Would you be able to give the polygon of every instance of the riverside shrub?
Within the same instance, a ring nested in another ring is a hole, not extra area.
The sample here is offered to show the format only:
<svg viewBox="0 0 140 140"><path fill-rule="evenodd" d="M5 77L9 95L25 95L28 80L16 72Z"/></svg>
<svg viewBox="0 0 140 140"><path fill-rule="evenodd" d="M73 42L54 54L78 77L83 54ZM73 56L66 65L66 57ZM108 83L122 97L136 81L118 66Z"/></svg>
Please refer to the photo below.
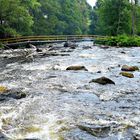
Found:
<svg viewBox="0 0 140 140"><path fill-rule="evenodd" d="M105 45L112 46L128 47L135 47L140 46L140 37L138 36L132 36L122 35L118 35L120 36L106 37L101 39L99 38L96 39L94 43L97 44Z"/></svg>

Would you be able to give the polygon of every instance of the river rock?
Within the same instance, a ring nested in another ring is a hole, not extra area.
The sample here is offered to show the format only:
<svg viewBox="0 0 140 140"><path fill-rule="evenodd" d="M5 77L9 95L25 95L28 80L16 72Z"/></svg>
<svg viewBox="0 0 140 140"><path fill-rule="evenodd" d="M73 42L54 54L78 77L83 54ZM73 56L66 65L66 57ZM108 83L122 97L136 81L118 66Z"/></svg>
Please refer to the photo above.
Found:
<svg viewBox="0 0 140 140"><path fill-rule="evenodd" d="M119 74L125 77L132 78L134 78L134 75L132 73L126 72L122 72Z"/></svg>
<svg viewBox="0 0 140 140"><path fill-rule="evenodd" d="M92 49L92 47L90 46L84 46L83 49L87 50L88 49Z"/></svg>
<svg viewBox="0 0 140 140"><path fill-rule="evenodd" d="M97 71L97 73L103 73L101 71Z"/></svg>
<svg viewBox="0 0 140 140"><path fill-rule="evenodd" d="M64 45L64 47L69 47L73 49L74 49L78 46L74 43L70 42L65 42Z"/></svg>
<svg viewBox="0 0 140 140"><path fill-rule="evenodd" d="M0 101L9 99L10 98L17 99L21 99L26 97L26 93L22 92L23 91L14 90L10 90L7 92L3 92L5 93L0 94Z"/></svg>
<svg viewBox="0 0 140 140"><path fill-rule="evenodd" d="M35 50L38 52L42 52L42 49L38 48Z"/></svg>
<svg viewBox="0 0 140 140"><path fill-rule="evenodd" d="M119 53L126 54L126 52L122 51Z"/></svg>
<svg viewBox="0 0 140 140"><path fill-rule="evenodd" d="M1 131L0 133L0 140L9 140L9 138L5 136Z"/></svg>
<svg viewBox="0 0 140 140"><path fill-rule="evenodd" d="M110 126L103 126L95 125L91 124L93 125L87 124L83 124L85 125L80 125L78 126L79 128L80 129L87 132L88 133L96 137L104 138L109 136L109 135L111 128Z"/></svg>
<svg viewBox="0 0 140 140"><path fill-rule="evenodd" d="M140 140L140 134L134 134L133 138L134 136L134 140Z"/></svg>
<svg viewBox="0 0 140 140"><path fill-rule="evenodd" d="M96 82L94 83L96 83L104 85L109 84L114 84L115 86L115 82L110 79L106 77L99 77L101 78L93 79L88 83Z"/></svg>
<svg viewBox="0 0 140 140"><path fill-rule="evenodd" d="M19 139L22 140L41 140L37 138L26 138L24 139Z"/></svg>
<svg viewBox="0 0 140 140"><path fill-rule="evenodd" d="M8 90L8 88L4 86L0 86L0 94L3 93L7 92Z"/></svg>
<svg viewBox="0 0 140 140"><path fill-rule="evenodd" d="M98 46L103 49L108 49L110 47L108 46L102 45Z"/></svg>
<svg viewBox="0 0 140 140"><path fill-rule="evenodd" d="M65 69L67 70L75 70L75 71L79 70L83 70L88 71L85 67L86 66L70 66Z"/></svg>
<svg viewBox="0 0 140 140"><path fill-rule="evenodd" d="M133 66L123 65L121 69L123 71L135 71L140 69L136 66Z"/></svg>

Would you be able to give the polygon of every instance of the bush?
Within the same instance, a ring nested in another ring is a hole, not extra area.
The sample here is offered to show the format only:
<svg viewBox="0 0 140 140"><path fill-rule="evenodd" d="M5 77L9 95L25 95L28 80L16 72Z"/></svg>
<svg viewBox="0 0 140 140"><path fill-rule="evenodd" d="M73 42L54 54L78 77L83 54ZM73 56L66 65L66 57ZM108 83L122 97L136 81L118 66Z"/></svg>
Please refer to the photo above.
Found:
<svg viewBox="0 0 140 140"><path fill-rule="evenodd" d="M4 48L3 44L0 42L0 48Z"/></svg>
<svg viewBox="0 0 140 140"><path fill-rule="evenodd" d="M121 46L128 47L133 47L140 46L140 37L136 36L128 36L124 35L120 35L118 36L110 37L106 37L102 39L98 38L94 41L95 44L99 44L111 46L118 46L123 47Z"/></svg>
<svg viewBox="0 0 140 140"><path fill-rule="evenodd" d="M11 37L18 36L18 33L13 29L9 27L0 26L0 38L6 38Z"/></svg>

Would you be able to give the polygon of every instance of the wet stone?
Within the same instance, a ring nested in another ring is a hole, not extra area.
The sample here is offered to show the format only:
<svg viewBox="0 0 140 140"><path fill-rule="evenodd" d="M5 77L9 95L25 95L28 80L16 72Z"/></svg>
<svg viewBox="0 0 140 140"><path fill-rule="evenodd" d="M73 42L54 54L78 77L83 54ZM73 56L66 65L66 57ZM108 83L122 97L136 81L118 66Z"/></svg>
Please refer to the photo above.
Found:
<svg viewBox="0 0 140 140"><path fill-rule="evenodd" d="M48 48L51 48L47 51L54 51L61 50L63 48L61 47L55 46L53 47L53 46Z"/></svg>
<svg viewBox="0 0 140 140"><path fill-rule="evenodd" d="M9 138L5 136L1 131L0 133L0 140L9 140Z"/></svg>
<svg viewBox="0 0 140 140"><path fill-rule="evenodd" d="M3 93L7 92L8 90L8 88L4 86L0 86L0 94Z"/></svg>
<svg viewBox="0 0 140 140"><path fill-rule="evenodd" d="M140 134L134 134L133 138L134 136L134 140L140 140Z"/></svg>
<svg viewBox="0 0 140 140"><path fill-rule="evenodd" d="M125 77L132 78L134 78L134 75L132 73L126 72L122 72L119 74Z"/></svg>
<svg viewBox="0 0 140 140"><path fill-rule="evenodd" d="M122 51L119 53L126 54L126 52Z"/></svg>
<svg viewBox="0 0 140 140"><path fill-rule="evenodd" d="M65 42L64 45L64 47L70 47L71 49L75 49L77 46L75 43L71 42Z"/></svg>
<svg viewBox="0 0 140 140"><path fill-rule="evenodd" d="M103 138L108 137L111 130L111 127L109 126L102 126L90 124L83 124L85 125L80 125L78 126L79 128L80 129L87 132L88 133L96 137L100 137Z"/></svg>
<svg viewBox="0 0 140 140"><path fill-rule="evenodd" d="M83 48L84 50L88 49L92 49L92 47L90 46L84 46Z"/></svg>
<svg viewBox="0 0 140 140"><path fill-rule="evenodd" d="M40 140L42 139L32 138L28 138L24 139L21 140Z"/></svg>
<svg viewBox="0 0 140 140"><path fill-rule="evenodd" d="M43 56L45 57L56 56L69 56L69 54L61 53L43 53L42 57Z"/></svg>
<svg viewBox="0 0 140 140"><path fill-rule="evenodd" d="M97 71L97 73L101 73L101 71Z"/></svg>
<svg viewBox="0 0 140 140"><path fill-rule="evenodd" d="M136 66L133 66L123 65L121 69L123 71L135 71L140 69Z"/></svg>
<svg viewBox="0 0 140 140"><path fill-rule="evenodd" d="M1 94L0 95L0 99L1 101L6 100L10 98L17 99L21 99L26 97L26 93L22 92L23 91L13 90L9 90L8 92Z"/></svg>
<svg viewBox="0 0 140 140"><path fill-rule="evenodd" d="M70 66L65 69L67 70L76 70L74 71L81 70L88 71L85 66Z"/></svg>
<svg viewBox="0 0 140 140"><path fill-rule="evenodd" d="M115 82L110 79L106 77L99 77L101 78L93 79L88 83L92 83L92 82L104 85L109 84L114 84L115 86Z"/></svg>

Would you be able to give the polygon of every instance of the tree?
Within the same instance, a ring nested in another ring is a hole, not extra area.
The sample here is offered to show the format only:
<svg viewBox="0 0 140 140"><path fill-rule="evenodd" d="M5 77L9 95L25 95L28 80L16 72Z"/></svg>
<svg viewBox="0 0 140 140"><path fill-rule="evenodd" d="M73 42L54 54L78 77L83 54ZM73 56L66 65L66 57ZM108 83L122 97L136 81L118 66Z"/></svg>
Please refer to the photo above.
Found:
<svg viewBox="0 0 140 140"><path fill-rule="evenodd" d="M0 33L1 37L5 37L17 35L41 35L72 34L85 34L88 32L89 28L89 15L91 8L85 0L36 0L0 0L1 3L0 8Z"/></svg>
<svg viewBox="0 0 140 140"><path fill-rule="evenodd" d="M34 15L34 19L35 23L33 29L34 33L40 35L38 34L44 35L42 34L47 34L51 35L56 34L80 34L87 33L89 28L88 29L89 23L88 25L89 15L89 8L90 8L86 1L87 0L72 0L74 1L68 0L40 0L38 1L42 4L41 5L40 11L36 12L35 10Z"/></svg>
<svg viewBox="0 0 140 140"><path fill-rule="evenodd" d="M31 15L29 11L29 10L31 7L31 5L24 3L27 2L29 2L28 0L27 1L19 0L1 0L0 9L0 33L1 37L9 36L14 35L20 34L23 35L27 35L32 33L31 27L33 24L33 20ZM30 0L30 2L30 4L36 3L37 4L36 0Z"/></svg>
<svg viewBox="0 0 140 140"><path fill-rule="evenodd" d="M131 32L131 22L130 13L131 11L130 4L128 0L98 0L95 7L94 8L94 14L96 14L97 18L97 20L94 26L95 26L95 32L96 34L111 35L126 34L130 34Z"/></svg>

